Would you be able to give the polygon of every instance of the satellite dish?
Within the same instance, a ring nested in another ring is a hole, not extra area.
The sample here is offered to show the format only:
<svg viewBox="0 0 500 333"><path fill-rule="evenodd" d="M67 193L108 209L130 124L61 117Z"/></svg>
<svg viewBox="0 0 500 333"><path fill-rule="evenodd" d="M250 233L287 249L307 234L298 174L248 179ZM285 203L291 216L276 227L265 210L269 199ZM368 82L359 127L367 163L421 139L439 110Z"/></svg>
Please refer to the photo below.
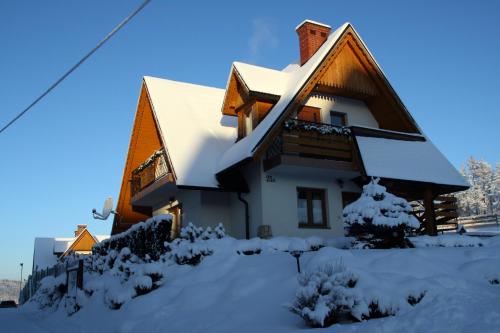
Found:
<svg viewBox="0 0 500 333"><path fill-rule="evenodd" d="M95 219L106 220L112 212L114 214L116 213L112 210L113 204L113 202L111 197L109 197L105 200L103 208L102 213L98 213L95 208L92 210L93 216Z"/></svg>

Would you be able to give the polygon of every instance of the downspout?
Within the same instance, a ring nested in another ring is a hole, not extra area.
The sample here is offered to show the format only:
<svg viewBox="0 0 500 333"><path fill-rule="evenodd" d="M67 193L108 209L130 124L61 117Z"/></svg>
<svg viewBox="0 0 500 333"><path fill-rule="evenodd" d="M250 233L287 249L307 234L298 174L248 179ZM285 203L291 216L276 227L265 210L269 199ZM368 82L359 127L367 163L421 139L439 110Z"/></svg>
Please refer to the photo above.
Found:
<svg viewBox="0 0 500 333"><path fill-rule="evenodd" d="M249 206L248 202L244 199L243 200L242 193L240 192L238 192L238 200L242 202L245 206L245 231L246 239L249 239L250 237L250 232L249 227L250 229L249 220Z"/></svg>

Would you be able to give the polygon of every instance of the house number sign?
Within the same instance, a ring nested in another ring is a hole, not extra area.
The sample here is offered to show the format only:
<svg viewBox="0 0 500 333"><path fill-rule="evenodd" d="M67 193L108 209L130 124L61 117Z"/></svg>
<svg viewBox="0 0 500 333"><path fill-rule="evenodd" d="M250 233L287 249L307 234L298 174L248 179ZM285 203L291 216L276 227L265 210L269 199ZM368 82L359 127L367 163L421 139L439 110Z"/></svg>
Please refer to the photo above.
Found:
<svg viewBox="0 0 500 333"><path fill-rule="evenodd" d="M266 175L265 180L266 178L266 182L268 182L272 183L276 182L276 180L273 176L269 175Z"/></svg>

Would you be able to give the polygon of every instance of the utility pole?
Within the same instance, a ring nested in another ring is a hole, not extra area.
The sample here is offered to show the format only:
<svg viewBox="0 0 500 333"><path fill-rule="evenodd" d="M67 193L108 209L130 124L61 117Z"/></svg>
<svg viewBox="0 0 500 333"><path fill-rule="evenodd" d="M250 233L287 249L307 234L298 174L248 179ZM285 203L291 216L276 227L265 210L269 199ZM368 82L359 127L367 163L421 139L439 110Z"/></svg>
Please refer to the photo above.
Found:
<svg viewBox="0 0 500 333"><path fill-rule="evenodd" d="M22 285L23 268L23 263L20 263L21 271L21 276L19 284L19 297L18 304L22 303L21 302Z"/></svg>

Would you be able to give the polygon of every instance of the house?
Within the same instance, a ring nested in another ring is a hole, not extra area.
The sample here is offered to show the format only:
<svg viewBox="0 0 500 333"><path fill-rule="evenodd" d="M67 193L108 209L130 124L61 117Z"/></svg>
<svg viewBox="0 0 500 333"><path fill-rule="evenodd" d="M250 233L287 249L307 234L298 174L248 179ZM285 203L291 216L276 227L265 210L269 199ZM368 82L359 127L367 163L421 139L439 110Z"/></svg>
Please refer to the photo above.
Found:
<svg viewBox="0 0 500 333"><path fill-rule="evenodd" d="M392 192L409 200L421 200L423 229L430 234L436 234L436 224L445 222L457 216L451 206L443 210L435 201L439 196L468 188L468 184L420 128L388 81L382 70L352 25L347 23L332 31L330 26L306 19L295 28L299 39L300 61L278 70L237 62L232 64L225 89L204 86L144 76L131 136L112 233L118 233L153 215L169 213L174 216L174 231L187 222L205 226L222 222L230 234L239 238L271 235L304 236L321 234L325 237L343 235L342 207L357 198L363 185L375 176Z"/></svg>
<svg viewBox="0 0 500 333"><path fill-rule="evenodd" d="M60 259L72 253L83 254L87 254L91 253L93 245L105 239L109 238L109 236L93 235L89 232L86 225L77 225L77 228L74 233L74 237L58 237L54 238L46 237L39 237L35 238L32 272L43 270L51 267L58 263Z"/></svg>

